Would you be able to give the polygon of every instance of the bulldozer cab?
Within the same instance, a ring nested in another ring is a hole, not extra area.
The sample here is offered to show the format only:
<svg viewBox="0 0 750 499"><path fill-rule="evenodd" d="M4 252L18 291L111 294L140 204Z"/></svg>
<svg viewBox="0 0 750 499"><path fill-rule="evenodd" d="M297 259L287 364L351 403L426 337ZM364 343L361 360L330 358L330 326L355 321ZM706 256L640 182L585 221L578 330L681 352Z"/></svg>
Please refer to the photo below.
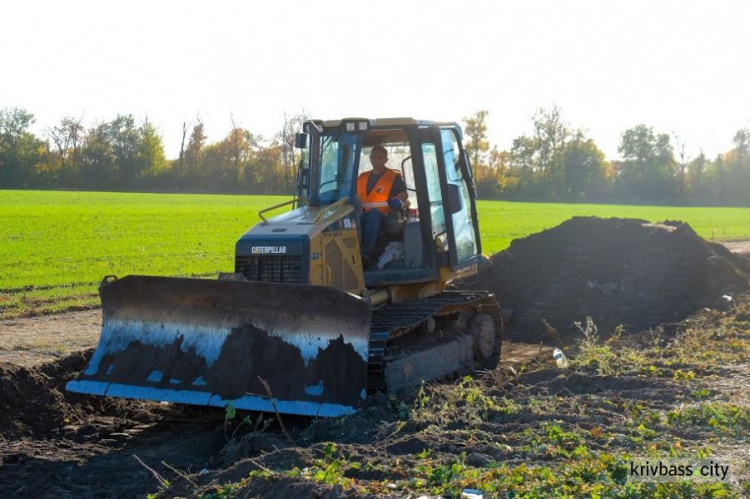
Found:
<svg viewBox="0 0 750 499"><path fill-rule="evenodd" d="M386 224L402 224L399 230L381 230L378 252L380 257L375 269L365 271L365 280L368 286L400 282L413 282L441 280L439 268L447 268L458 272L475 264L481 249L478 231L472 172L467 154L462 146L462 132L459 124L418 121L408 118L381 120L352 119L335 121L312 121L305 123L303 135L297 143L306 143L306 154L300 174L299 196L312 206L326 206L346 199L354 208L356 223L362 211L362 202L357 195L356 182L358 175L371 169L368 156L374 146L383 146L388 153L387 167L400 173L407 186L409 213L391 213ZM392 254L383 258L386 246Z"/></svg>

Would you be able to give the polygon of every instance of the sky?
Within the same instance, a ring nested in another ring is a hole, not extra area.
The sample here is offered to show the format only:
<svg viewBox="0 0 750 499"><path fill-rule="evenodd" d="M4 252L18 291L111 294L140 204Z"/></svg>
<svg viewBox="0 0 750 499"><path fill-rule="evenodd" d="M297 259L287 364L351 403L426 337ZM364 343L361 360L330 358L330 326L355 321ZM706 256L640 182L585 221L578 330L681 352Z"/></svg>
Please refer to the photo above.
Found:
<svg viewBox="0 0 750 499"><path fill-rule="evenodd" d="M593 139L609 159L617 159L621 133L641 123L677 138L691 157L702 151L710 158L731 149L735 131L750 126L750 3L745 0L527 0L511 1L377 0L264 1L70 0L10 0L0 3L0 108L24 108L37 118L32 131L41 136L64 116L82 118L86 127L130 113L140 122L147 118L161 133L168 158L178 156L183 123L203 122L210 143L223 139L234 123L270 140L289 116L303 112L315 118L410 116L419 119L460 122L480 110L486 110L489 141L503 151L510 148L515 137L532 132L532 117L537 109L559 107L564 121Z"/></svg>

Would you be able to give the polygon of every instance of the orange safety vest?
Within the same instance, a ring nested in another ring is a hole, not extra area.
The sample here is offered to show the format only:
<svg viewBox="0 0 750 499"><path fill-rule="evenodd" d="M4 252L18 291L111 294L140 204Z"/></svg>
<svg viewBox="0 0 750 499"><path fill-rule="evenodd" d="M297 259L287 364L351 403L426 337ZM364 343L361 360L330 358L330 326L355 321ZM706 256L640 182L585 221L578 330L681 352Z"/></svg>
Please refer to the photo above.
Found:
<svg viewBox="0 0 750 499"><path fill-rule="evenodd" d="M373 170L359 176L357 180L357 193L362 198L364 211L368 211L373 208L377 209L388 215L389 209L387 202L392 188L396 178L399 174L395 171L387 168L368 195L366 191L369 178Z"/></svg>

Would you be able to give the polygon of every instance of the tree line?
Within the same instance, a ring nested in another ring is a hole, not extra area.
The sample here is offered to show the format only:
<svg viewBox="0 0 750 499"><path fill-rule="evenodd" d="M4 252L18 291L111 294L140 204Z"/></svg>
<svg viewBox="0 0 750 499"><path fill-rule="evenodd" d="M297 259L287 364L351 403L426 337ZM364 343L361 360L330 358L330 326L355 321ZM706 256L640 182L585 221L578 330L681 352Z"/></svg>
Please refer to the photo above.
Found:
<svg viewBox="0 0 750 499"><path fill-rule="evenodd" d="M695 158L688 155L688 142L676 134L658 133L643 123L621 133L618 150L622 160L608 160L592 139L586 136L583 130L573 128L563 120L559 107L540 109L532 116L533 130L532 135L522 135L513 140L510 150L502 151L490 146L487 137L486 110L464 119L467 151L471 157L479 198L581 202L605 202L750 206L750 131L746 128L740 129L733 135L733 149L710 160L702 151Z"/></svg>
<svg viewBox="0 0 750 499"><path fill-rule="evenodd" d="M258 194L263 193L290 194L294 192L298 158L294 150L294 135L308 117L304 113L284 117L283 126L273 137L267 139L233 123L226 138L209 143L204 125L199 118L192 124L183 123L180 152L177 158L167 160L159 131L146 119L139 123L130 115L118 115L112 120L85 126L80 118L64 117L39 137L29 130L36 120L28 110L16 108L0 109L0 188L167 191ZM465 145L473 166L477 193L480 198L543 201L734 205L750 207L750 131L740 128L734 135L732 149L711 159L701 153L694 157L688 155L686 141L674 134L658 133L643 123L622 132L618 149L622 160L608 160L592 139L563 120L561 109L538 109L532 118L533 133L515 138L509 150L500 150L487 139L486 109L464 119Z"/></svg>
<svg viewBox="0 0 750 499"><path fill-rule="evenodd" d="M0 109L0 188L43 189L128 190L230 193L290 193L294 191L297 166L294 151L294 134L307 118L303 113L285 118L282 129L271 139L267 140L233 123L228 135L217 142L208 142L204 125L199 118L192 124L183 123L181 148L178 158L167 160L162 139L154 125L146 119L139 123L130 115L119 115L110 121L99 122L87 128L79 118L64 117L55 125L45 128L43 138L29 131L36 119L29 111L17 108Z"/></svg>

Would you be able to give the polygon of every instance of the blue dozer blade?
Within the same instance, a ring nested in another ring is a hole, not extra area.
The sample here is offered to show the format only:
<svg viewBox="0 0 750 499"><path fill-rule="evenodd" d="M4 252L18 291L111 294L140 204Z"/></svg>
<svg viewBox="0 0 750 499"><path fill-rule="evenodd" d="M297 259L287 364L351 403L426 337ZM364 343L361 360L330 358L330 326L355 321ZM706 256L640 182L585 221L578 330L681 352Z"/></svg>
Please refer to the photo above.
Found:
<svg viewBox="0 0 750 499"><path fill-rule="evenodd" d="M354 412L365 397L371 308L362 300L330 287L136 276L128 276L100 287L103 312L102 332L98 346L88 365L78 378L67 385L68 391L97 395L221 407L231 403L235 408L312 416L336 417Z"/></svg>

